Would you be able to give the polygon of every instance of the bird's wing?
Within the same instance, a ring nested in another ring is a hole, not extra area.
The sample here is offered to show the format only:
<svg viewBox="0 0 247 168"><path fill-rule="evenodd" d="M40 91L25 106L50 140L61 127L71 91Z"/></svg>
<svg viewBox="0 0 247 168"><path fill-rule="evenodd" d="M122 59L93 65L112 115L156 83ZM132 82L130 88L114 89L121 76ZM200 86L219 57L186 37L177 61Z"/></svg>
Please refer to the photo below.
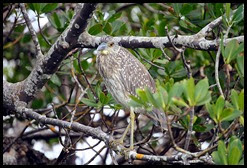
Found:
<svg viewBox="0 0 247 168"><path fill-rule="evenodd" d="M124 58L126 59L122 59L121 67L122 69L120 75L120 77L123 83L125 88L128 92L129 93L133 95L136 95L136 89L139 88L144 89L145 86L149 88L154 94L155 90L155 83L152 77L149 73L148 71L142 63L131 53L126 49L122 47L121 48L121 52L118 53L120 54L124 54Z"/></svg>

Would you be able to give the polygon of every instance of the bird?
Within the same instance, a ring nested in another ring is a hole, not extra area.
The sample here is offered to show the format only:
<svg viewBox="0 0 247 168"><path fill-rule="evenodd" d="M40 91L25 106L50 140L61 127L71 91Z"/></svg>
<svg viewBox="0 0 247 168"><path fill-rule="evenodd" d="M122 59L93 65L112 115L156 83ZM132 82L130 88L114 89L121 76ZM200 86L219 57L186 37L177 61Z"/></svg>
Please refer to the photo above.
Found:
<svg viewBox="0 0 247 168"><path fill-rule="evenodd" d="M133 141L135 114L147 114L146 110L142 108L135 108L130 106L129 103L131 99L130 95L136 96L136 88L143 89L146 87L153 93L157 92L156 91L155 81L149 73L145 66L129 51L125 48L112 41L107 42L102 42L97 48L96 61L96 65L98 69L100 75L103 79L105 85L108 91L116 101L118 103L122 105L124 109L130 111L130 122L119 141L119 142L123 143L124 138L130 128L131 131L130 136L130 149L134 149ZM158 109L153 108L152 114L161 122L154 121L154 125L159 125L166 130L167 128L165 123L166 119L164 112Z"/></svg>

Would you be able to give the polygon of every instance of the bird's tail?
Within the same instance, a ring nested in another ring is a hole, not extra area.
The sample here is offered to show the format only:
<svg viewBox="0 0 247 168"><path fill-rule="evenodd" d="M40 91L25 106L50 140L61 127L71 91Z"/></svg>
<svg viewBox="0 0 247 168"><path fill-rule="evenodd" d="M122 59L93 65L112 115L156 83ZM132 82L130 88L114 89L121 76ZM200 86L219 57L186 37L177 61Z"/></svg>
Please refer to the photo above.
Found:
<svg viewBox="0 0 247 168"><path fill-rule="evenodd" d="M167 119L165 114L164 111L160 110L156 108L154 108L152 112L153 116L154 116L153 120L155 125L158 126L160 126L163 130L167 131L168 130L167 125Z"/></svg>

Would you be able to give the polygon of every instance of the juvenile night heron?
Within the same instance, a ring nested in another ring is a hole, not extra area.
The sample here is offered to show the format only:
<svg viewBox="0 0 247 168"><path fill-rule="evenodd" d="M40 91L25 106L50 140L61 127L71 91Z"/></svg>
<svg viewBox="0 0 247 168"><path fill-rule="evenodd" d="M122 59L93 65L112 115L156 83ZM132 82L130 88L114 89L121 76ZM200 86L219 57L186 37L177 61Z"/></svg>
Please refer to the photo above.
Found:
<svg viewBox="0 0 247 168"><path fill-rule="evenodd" d="M136 95L136 89L138 88L143 89L147 86L153 93L156 91L155 84L154 80L145 67L141 62L126 49L113 42L106 43L102 43L98 46L97 51L97 56L96 61L98 68L99 72L103 79L106 87L116 101L124 107L125 109L130 111L130 122L123 135L119 140L122 144L124 139L130 127L131 128L130 141L130 149L133 149L133 140L135 113L141 113L143 114L148 113L142 108L136 108L130 107L128 103L130 99L129 95ZM166 121L164 113L154 108L152 114L162 122L158 123L164 128L167 126L163 123ZM156 123L157 126L157 120Z"/></svg>

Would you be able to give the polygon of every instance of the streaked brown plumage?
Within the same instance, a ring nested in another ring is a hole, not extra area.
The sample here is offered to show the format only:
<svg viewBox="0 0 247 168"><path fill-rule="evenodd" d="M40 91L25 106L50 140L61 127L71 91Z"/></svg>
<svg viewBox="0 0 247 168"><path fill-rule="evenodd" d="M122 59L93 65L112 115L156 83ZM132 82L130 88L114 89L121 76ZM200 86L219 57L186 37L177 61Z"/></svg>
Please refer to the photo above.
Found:
<svg viewBox="0 0 247 168"><path fill-rule="evenodd" d="M103 79L106 87L108 91L112 94L113 98L126 109L129 110L131 108L128 103L130 100L129 94L136 95L136 89L138 88L143 89L147 86L153 93L156 91L155 84L154 80L145 67L139 60L126 49L112 42L102 43L97 49L97 56L96 61L98 68L99 72ZM153 115L159 119L165 121L165 114L157 109L153 109ZM141 108L134 108L135 113L145 113L145 109ZM164 123L161 123L162 127L166 129L166 125ZM157 126L157 121L155 123Z"/></svg>

